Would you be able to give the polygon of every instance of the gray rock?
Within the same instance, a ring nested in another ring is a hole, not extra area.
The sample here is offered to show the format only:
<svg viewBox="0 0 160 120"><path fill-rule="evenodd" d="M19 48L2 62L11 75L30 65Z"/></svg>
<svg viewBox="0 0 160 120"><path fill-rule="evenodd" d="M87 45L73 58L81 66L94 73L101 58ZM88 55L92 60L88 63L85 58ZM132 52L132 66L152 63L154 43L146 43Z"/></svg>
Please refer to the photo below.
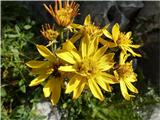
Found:
<svg viewBox="0 0 160 120"><path fill-rule="evenodd" d="M37 113L35 114L43 116L45 117L44 120L60 120L61 119L61 115L58 110L56 106L53 107L49 101L43 101L38 103L34 106L33 110Z"/></svg>
<svg viewBox="0 0 160 120"><path fill-rule="evenodd" d="M160 104L156 104L158 105L154 106L153 112L149 120L160 120Z"/></svg>
<svg viewBox="0 0 160 120"><path fill-rule="evenodd" d="M160 1L153 1L155 2L151 1L145 1L144 3L144 7L143 8L139 13L138 15L139 17L147 19L148 17L153 16L159 14L160 14Z"/></svg>

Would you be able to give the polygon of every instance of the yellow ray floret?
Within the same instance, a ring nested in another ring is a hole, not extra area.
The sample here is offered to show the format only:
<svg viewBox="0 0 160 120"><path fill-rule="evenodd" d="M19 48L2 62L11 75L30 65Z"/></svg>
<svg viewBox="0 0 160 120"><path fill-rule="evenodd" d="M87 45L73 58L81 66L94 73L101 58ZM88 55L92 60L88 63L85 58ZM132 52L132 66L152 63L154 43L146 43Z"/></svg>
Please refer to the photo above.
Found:
<svg viewBox="0 0 160 120"><path fill-rule="evenodd" d="M100 38L103 34L103 29L107 29L109 25L108 23L105 27L104 27L101 29L92 23L91 18L91 16L89 15L87 15L84 21L84 24L82 25L78 24L74 24L74 22L71 26L71 27L79 31L75 33L70 39L70 41L74 42L73 43L77 41L79 39L87 34L91 37L91 40Z"/></svg>
<svg viewBox="0 0 160 120"><path fill-rule="evenodd" d="M68 65L64 66L60 66L59 69L61 71L68 72L72 73L72 77L67 85L65 93L68 93L73 92L73 99L75 99L79 97L85 86L88 86L94 96L95 97L102 101L104 98L102 93L100 87L106 91L111 92L111 86L108 84L112 84L116 83L114 76L106 72L113 67L114 63L113 61L114 53L105 54L107 47L105 46L98 49L98 47L94 45L98 45L99 44L94 44L95 40L92 44L92 42L89 42L90 37L89 36L82 40L81 41L79 50L76 49L71 41L67 41L63 46L66 48L74 48L72 49L65 49L65 51L62 47L62 50L57 52L57 56L68 63Z"/></svg>
<svg viewBox="0 0 160 120"><path fill-rule="evenodd" d="M132 66L132 62L126 62L127 59L129 55L124 53L123 50L120 55L119 66L114 72L115 75L117 80L119 80L120 84L120 88L123 96L126 100L130 100L132 96L133 98L134 96L135 95L130 95L128 92L128 88L131 92L138 93L138 91L132 84L132 82L136 82L137 81L136 77L137 75L138 74L134 73Z"/></svg>
<svg viewBox="0 0 160 120"><path fill-rule="evenodd" d="M139 45L134 45L132 44L133 42L131 37L132 33L133 32L127 32L126 34L122 32L120 32L120 28L118 23L117 23L113 26L112 30L112 34L107 31L108 30L103 29L103 32L106 37L113 40L115 44L115 46L117 46L122 49L126 54L128 50L128 52L129 52L134 56L142 57L141 56L141 55L136 53L131 49L134 48L138 48L141 46ZM103 40L99 42L103 43L102 44L108 44L107 40L106 43L105 42L104 40Z"/></svg>
<svg viewBox="0 0 160 120"><path fill-rule="evenodd" d="M53 105L57 104L57 103L59 100L61 92L61 87L63 79L60 74L58 70L59 62L56 57L49 49L42 45L38 45L36 46L40 54L47 60L41 61L36 60L32 60L26 63L27 66L31 68L32 68L32 73L39 76L34 79L33 79L29 85L29 87L38 85L47 79L49 79L48 80L43 89L44 95L46 97L50 97L51 101Z"/></svg>
<svg viewBox="0 0 160 120"><path fill-rule="evenodd" d="M72 1L73 2L65 1L64 0L64 5L63 5L61 0L57 0L59 1L55 1L55 4L54 11L51 5L47 6L45 3L44 6L48 12L52 15L58 25L61 26L66 27L72 24L74 18L78 13L79 9L77 8L79 8L79 4L76 4L76 3Z"/></svg>

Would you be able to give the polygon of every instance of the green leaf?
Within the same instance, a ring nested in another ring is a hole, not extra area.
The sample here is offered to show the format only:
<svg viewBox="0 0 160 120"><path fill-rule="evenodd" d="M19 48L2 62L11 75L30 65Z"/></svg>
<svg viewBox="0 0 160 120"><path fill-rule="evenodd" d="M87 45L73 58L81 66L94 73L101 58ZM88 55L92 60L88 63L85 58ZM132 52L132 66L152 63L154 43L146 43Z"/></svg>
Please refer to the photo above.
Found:
<svg viewBox="0 0 160 120"><path fill-rule="evenodd" d="M20 89L23 93L26 93L26 89L25 80L23 79L19 81L19 85Z"/></svg>
<svg viewBox="0 0 160 120"><path fill-rule="evenodd" d="M7 94L5 89L3 88L5 87L2 87L0 92L0 96L3 97L5 97Z"/></svg>
<svg viewBox="0 0 160 120"><path fill-rule="evenodd" d="M24 28L26 30L28 30L32 28L32 26L30 25L25 25Z"/></svg>

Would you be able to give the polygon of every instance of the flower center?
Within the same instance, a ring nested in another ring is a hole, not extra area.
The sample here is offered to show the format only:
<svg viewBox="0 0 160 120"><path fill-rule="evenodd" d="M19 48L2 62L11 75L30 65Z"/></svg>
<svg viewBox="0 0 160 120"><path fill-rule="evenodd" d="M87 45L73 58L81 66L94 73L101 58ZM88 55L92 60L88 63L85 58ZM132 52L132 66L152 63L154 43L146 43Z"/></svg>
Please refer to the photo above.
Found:
<svg viewBox="0 0 160 120"><path fill-rule="evenodd" d="M121 65L118 69L117 71L119 75L119 76L125 78L123 77L128 78L133 74L133 70L131 64L124 64L126 65Z"/></svg>
<svg viewBox="0 0 160 120"><path fill-rule="evenodd" d="M87 32L89 35L98 35L99 31L100 32L99 28L91 24L92 25L90 25L85 26L84 30L85 29L84 31L86 35Z"/></svg>
<svg viewBox="0 0 160 120"><path fill-rule="evenodd" d="M87 77L92 76L96 73L97 69L96 68L95 61L94 63L93 59L89 58L91 59L84 59L82 62L78 63L77 68L77 72L82 75Z"/></svg>
<svg viewBox="0 0 160 120"><path fill-rule="evenodd" d="M61 8L61 9L57 11L57 15L59 19L63 21L66 20L67 20L67 21L72 19L73 15L72 17L73 9L69 7L65 7L67 8Z"/></svg>
<svg viewBox="0 0 160 120"><path fill-rule="evenodd" d="M55 40L59 34L58 33L58 32L51 29L50 29L46 31L46 37L50 40Z"/></svg>
<svg viewBox="0 0 160 120"><path fill-rule="evenodd" d="M58 69L60 65L58 64L52 64L53 71L51 75L53 75L55 77L61 77L61 74Z"/></svg>
<svg viewBox="0 0 160 120"><path fill-rule="evenodd" d="M119 45L125 45L132 44L131 38L130 40L124 33L120 33L120 34L117 41L115 42Z"/></svg>

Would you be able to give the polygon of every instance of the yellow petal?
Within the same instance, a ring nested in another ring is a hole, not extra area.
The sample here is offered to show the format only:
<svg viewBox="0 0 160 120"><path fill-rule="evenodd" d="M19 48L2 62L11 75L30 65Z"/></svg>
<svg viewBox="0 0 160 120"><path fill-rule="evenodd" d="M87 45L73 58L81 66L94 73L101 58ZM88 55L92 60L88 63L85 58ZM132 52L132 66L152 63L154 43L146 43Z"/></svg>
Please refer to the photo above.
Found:
<svg viewBox="0 0 160 120"><path fill-rule="evenodd" d="M104 89L106 91L111 92L112 90L110 85L102 80L101 78L100 80L98 76L96 79L95 79L97 83L98 83L100 87Z"/></svg>
<svg viewBox="0 0 160 120"><path fill-rule="evenodd" d="M64 50L56 52L56 55L63 60L71 64L75 64L76 62L75 58L74 57L70 52L66 51L62 51Z"/></svg>
<svg viewBox="0 0 160 120"><path fill-rule="evenodd" d="M140 45L129 45L129 47L136 48L138 48L142 46Z"/></svg>
<svg viewBox="0 0 160 120"><path fill-rule="evenodd" d="M118 39L118 37L120 33L120 29L118 23L117 23L113 26L112 30L112 34L114 42L115 42L115 44Z"/></svg>
<svg viewBox="0 0 160 120"><path fill-rule="evenodd" d="M114 70L114 76L115 76L117 80L119 80L119 76L116 70Z"/></svg>
<svg viewBox="0 0 160 120"><path fill-rule="evenodd" d="M95 45L96 45L94 40L93 40L89 42L88 45L88 50L87 55L89 56L93 56L93 54L94 54L96 49L98 45L98 43L96 47Z"/></svg>
<svg viewBox="0 0 160 120"><path fill-rule="evenodd" d="M50 78L52 79L49 79L43 88L43 92L45 97L49 97L51 94L54 81L55 78Z"/></svg>
<svg viewBox="0 0 160 120"><path fill-rule="evenodd" d="M39 68L46 67L48 65L48 61L39 61L33 60L28 62L27 61L26 65L31 68Z"/></svg>
<svg viewBox="0 0 160 120"><path fill-rule="evenodd" d="M113 39L111 34L105 29L103 29L103 32L106 37L110 39Z"/></svg>
<svg viewBox="0 0 160 120"><path fill-rule="evenodd" d="M76 89L79 84L81 80L82 79L78 76L76 75L72 77L67 85L65 93L69 93L73 91L75 89Z"/></svg>
<svg viewBox="0 0 160 120"><path fill-rule="evenodd" d="M109 42L109 41L102 39L104 38L99 38L99 42L104 45L110 48L118 46L113 42Z"/></svg>
<svg viewBox="0 0 160 120"><path fill-rule="evenodd" d="M127 80L130 82L137 82L137 78L135 77L138 75L134 73L132 76L126 79Z"/></svg>
<svg viewBox="0 0 160 120"><path fill-rule="evenodd" d="M138 57L143 57L139 54L135 53L132 49L128 47L129 48L126 48L128 51L129 52L135 57L137 56Z"/></svg>
<svg viewBox="0 0 160 120"><path fill-rule="evenodd" d="M102 101L104 100L104 97L99 87L96 82L92 79L89 79L88 81L89 87L93 95L97 98Z"/></svg>
<svg viewBox="0 0 160 120"><path fill-rule="evenodd" d="M132 34L132 32L128 32L127 31L126 36L129 40Z"/></svg>
<svg viewBox="0 0 160 120"><path fill-rule="evenodd" d="M76 28L79 29L83 28L83 26L79 24L72 23L71 26L72 28Z"/></svg>
<svg viewBox="0 0 160 120"><path fill-rule="evenodd" d="M77 86L78 87L74 89L73 94L73 99L77 99L81 94L84 88L86 83L85 80L81 80L80 84Z"/></svg>
<svg viewBox="0 0 160 120"><path fill-rule="evenodd" d="M66 42L62 44L62 49L65 50L69 51L70 50L76 50L76 48L73 43L69 40L66 41Z"/></svg>
<svg viewBox="0 0 160 120"><path fill-rule="evenodd" d="M48 60L52 62L55 62L56 61L56 57L55 56L49 49L42 45L36 45L37 48L40 54Z"/></svg>
<svg viewBox="0 0 160 120"><path fill-rule="evenodd" d="M107 49L107 48L108 47L104 46L102 47L96 51L96 52L93 57L94 59L98 59L98 60L103 56Z"/></svg>
<svg viewBox="0 0 160 120"><path fill-rule="evenodd" d="M58 77L57 79L53 78L52 83L52 88L51 101L52 105L56 105L59 100L61 93L61 81Z"/></svg>
<svg viewBox="0 0 160 120"><path fill-rule="evenodd" d="M91 23L91 16L89 15L87 15L84 22L84 25L90 25Z"/></svg>
<svg viewBox="0 0 160 120"><path fill-rule="evenodd" d="M127 88L123 80L120 80L120 88L123 96L126 100L130 100L131 97L133 97L133 95L129 95L128 92Z"/></svg>
<svg viewBox="0 0 160 120"><path fill-rule="evenodd" d="M109 29L107 28L111 25L109 24L107 24L101 29Z"/></svg>
<svg viewBox="0 0 160 120"><path fill-rule="evenodd" d="M112 84L119 83L119 81L112 75L108 73L102 72L101 73L100 72L98 76L99 78L100 79L106 83Z"/></svg>
<svg viewBox="0 0 160 120"><path fill-rule="evenodd" d="M81 57L78 52L79 51L71 50L70 52L78 63L79 62L81 61Z"/></svg>
<svg viewBox="0 0 160 120"><path fill-rule="evenodd" d="M58 70L66 72L75 72L77 70L72 66L60 66L58 69Z"/></svg>
<svg viewBox="0 0 160 120"><path fill-rule="evenodd" d="M80 39L82 35L78 33L74 34L69 40L73 43L74 43L79 39Z"/></svg>
<svg viewBox="0 0 160 120"><path fill-rule="evenodd" d="M45 80L49 75L45 74L41 74L43 75L40 75L34 79L33 79L29 85L31 88L31 86L35 86L39 84Z"/></svg>
<svg viewBox="0 0 160 120"><path fill-rule="evenodd" d="M88 46L89 44L88 40L89 42L89 37L87 33L81 40L80 47L80 49L82 57L83 58L87 56Z"/></svg>
<svg viewBox="0 0 160 120"><path fill-rule="evenodd" d="M114 53L108 53L110 54L106 54L99 59L97 66L97 68L101 70L102 71L106 71L112 68L114 64L113 59Z"/></svg>
<svg viewBox="0 0 160 120"><path fill-rule="evenodd" d="M53 68L48 68L50 67L46 68L34 68L31 70L32 74L51 74L53 72Z"/></svg>
<svg viewBox="0 0 160 120"><path fill-rule="evenodd" d="M131 84L132 83L127 80L124 80L124 81L127 86L129 90L135 93L138 93L138 90Z"/></svg>
<svg viewBox="0 0 160 120"><path fill-rule="evenodd" d="M99 63L100 63L103 62L101 63L106 62L104 63L109 62L113 62L113 60L115 53L109 53L104 55L100 58L99 59Z"/></svg>
<svg viewBox="0 0 160 120"><path fill-rule="evenodd" d="M123 51L121 51L120 55L119 64L121 65L125 64L125 63L127 59L130 55L131 54L128 54Z"/></svg>

